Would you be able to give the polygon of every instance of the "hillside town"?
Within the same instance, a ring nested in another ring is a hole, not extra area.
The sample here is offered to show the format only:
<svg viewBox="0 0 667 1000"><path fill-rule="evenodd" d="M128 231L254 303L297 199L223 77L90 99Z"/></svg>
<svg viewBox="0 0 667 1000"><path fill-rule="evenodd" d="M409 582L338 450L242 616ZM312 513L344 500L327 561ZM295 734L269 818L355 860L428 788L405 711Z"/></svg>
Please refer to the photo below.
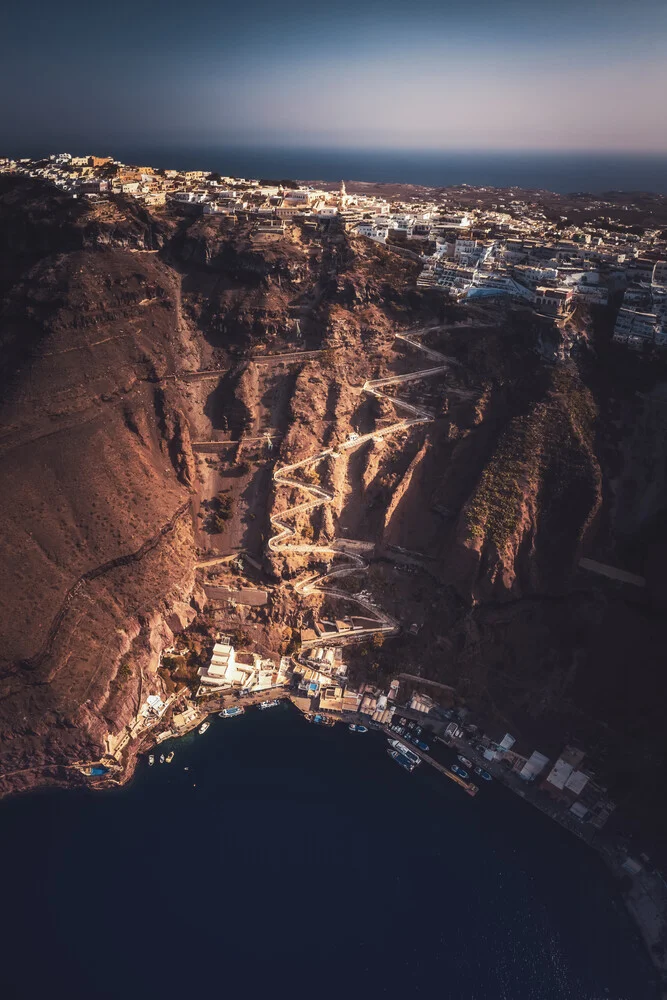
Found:
<svg viewBox="0 0 667 1000"><path fill-rule="evenodd" d="M291 181L268 181L229 177L201 170L186 171L129 166L106 156L73 156L64 152L41 160L0 158L0 172L18 173L50 183L76 197L100 201L113 196L128 196L153 209L167 208L187 214L254 221L258 239L279 238L291 223L320 227L336 225L353 234L384 245L423 264L417 287L440 290L460 302L503 298L530 305L536 313L565 328L579 303L618 306L613 341L633 351L648 352L667 349L667 243L664 226L621 225L607 217L611 204L588 195L585 205L591 218L573 226L566 218L547 217L540 199L529 200L527 193L516 189L496 192L499 200L490 199L491 189L448 188L432 192L419 191L407 199L362 192L348 193L344 184L320 188ZM470 198L471 192L486 197Z"/></svg>

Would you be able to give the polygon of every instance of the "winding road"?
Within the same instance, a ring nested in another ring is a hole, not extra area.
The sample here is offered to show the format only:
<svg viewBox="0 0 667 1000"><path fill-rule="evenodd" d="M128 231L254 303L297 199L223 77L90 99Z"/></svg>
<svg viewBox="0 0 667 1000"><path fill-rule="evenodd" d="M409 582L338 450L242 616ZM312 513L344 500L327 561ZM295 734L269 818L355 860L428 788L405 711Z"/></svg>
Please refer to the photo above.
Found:
<svg viewBox="0 0 667 1000"><path fill-rule="evenodd" d="M358 604L377 621L377 626L356 630L353 637L360 638L376 632L393 633L399 630L399 623L365 596L352 595L330 583L368 568L368 561L359 553L374 549L373 543L348 539L336 539L329 545L318 545L295 541L297 532L286 520L300 513L306 513L333 503L334 495L319 485L307 484L293 477L293 472L316 464L326 457L341 459L344 452L352 452L372 439L377 440L419 424L432 422L435 418L431 411L388 395L382 391L386 387L424 379L449 370L453 362L443 354L421 344L420 338L430 331L396 333L397 338L424 352L431 360L440 361L439 365L411 373L366 381L360 391L387 400L410 415L388 426L360 436L291 464L275 469L272 476L276 486L298 489L309 495L310 499L271 516L270 520L275 532L268 540L268 551L275 553L315 554L345 560L347 565L312 576L295 583L295 591L305 596L317 592ZM338 634L330 633L317 639L310 640L304 645L311 646L328 642Z"/></svg>

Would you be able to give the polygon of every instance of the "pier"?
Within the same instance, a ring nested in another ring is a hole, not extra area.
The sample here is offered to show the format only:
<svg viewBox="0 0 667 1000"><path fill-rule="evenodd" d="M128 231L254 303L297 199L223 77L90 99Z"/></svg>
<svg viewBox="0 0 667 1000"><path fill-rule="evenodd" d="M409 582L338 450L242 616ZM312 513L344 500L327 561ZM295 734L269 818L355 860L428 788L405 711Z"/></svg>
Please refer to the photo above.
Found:
<svg viewBox="0 0 667 1000"><path fill-rule="evenodd" d="M477 785L462 778L411 743L407 742L406 743L410 750L417 755L424 761L431 765L434 769L460 786L467 794L474 797L479 790ZM380 730L389 738L403 741L402 737L393 732L389 727L382 726Z"/></svg>

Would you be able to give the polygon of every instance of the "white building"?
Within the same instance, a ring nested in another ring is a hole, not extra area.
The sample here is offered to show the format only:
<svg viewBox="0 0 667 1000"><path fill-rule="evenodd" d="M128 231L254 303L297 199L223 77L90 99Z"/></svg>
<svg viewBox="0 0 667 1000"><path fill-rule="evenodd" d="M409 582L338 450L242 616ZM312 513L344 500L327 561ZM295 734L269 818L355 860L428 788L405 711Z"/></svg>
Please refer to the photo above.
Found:
<svg viewBox="0 0 667 1000"><path fill-rule="evenodd" d="M660 324L656 313L640 312L632 308L622 307L619 311L614 330L613 341L619 343L624 344L634 349L640 349L646 345L652 345L660 331Z"/></svg>
<svg viewBox="0 0 667 1000"><path fill-rule="evenodd" d="M473 278L471 291L475 288L479 288L495 290L499 293L504 293L514 298L526 300L531 303L535 300L535 294L531 289L523 285L508 275L490 273L486 272L476 272Z"/></svg>
<svg viewBox="0 0 667 1000"><path fill-rule="evenodd" d="M289 672L289 658L282 658L278 670L272 660L263 658L255 653L236 653L229 637L224 635L215 643L210 663L207 667L200 668L198 672L202 686L223 690L233 688L250 691L262 691L286 684Z"/></svg>
<svg viewBox="0 0 667 1000"><path fill-rule="evenodd" d="M535 750L531 756L519 772L519 777L526 781L534 781L537 776L545 769L549 762L549 758Z"/></svg>
<svg viewBox="0 0 667 1000"><path fill-rule="evenodd" d="M221 641L215 643L210 663L207 667L201 667L198 672L202 684L229 687L243 682L247 676L247 669L239 670L236 664L236 657L234 648L231 643L229 637L222 637Z"/></svg>

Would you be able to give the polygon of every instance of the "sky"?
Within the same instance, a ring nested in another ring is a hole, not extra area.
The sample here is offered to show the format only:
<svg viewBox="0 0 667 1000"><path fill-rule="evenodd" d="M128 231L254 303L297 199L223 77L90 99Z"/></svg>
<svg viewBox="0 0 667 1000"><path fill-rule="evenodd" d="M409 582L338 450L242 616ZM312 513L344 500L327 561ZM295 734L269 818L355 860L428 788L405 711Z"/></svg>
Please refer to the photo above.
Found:
<svg viewBox="0 0 667 1000"><path fill-rule="evenodd" d="M561 0L552 5L536 0L342 0L324 5L303 0L185 3L181 0L120 0L104 5L82 0L9 0L0 34L0 154L84 148L111 152L118 142L186 148L198 145L368 149L523 150L667 152L667 2L663 0Z"/></svg>

